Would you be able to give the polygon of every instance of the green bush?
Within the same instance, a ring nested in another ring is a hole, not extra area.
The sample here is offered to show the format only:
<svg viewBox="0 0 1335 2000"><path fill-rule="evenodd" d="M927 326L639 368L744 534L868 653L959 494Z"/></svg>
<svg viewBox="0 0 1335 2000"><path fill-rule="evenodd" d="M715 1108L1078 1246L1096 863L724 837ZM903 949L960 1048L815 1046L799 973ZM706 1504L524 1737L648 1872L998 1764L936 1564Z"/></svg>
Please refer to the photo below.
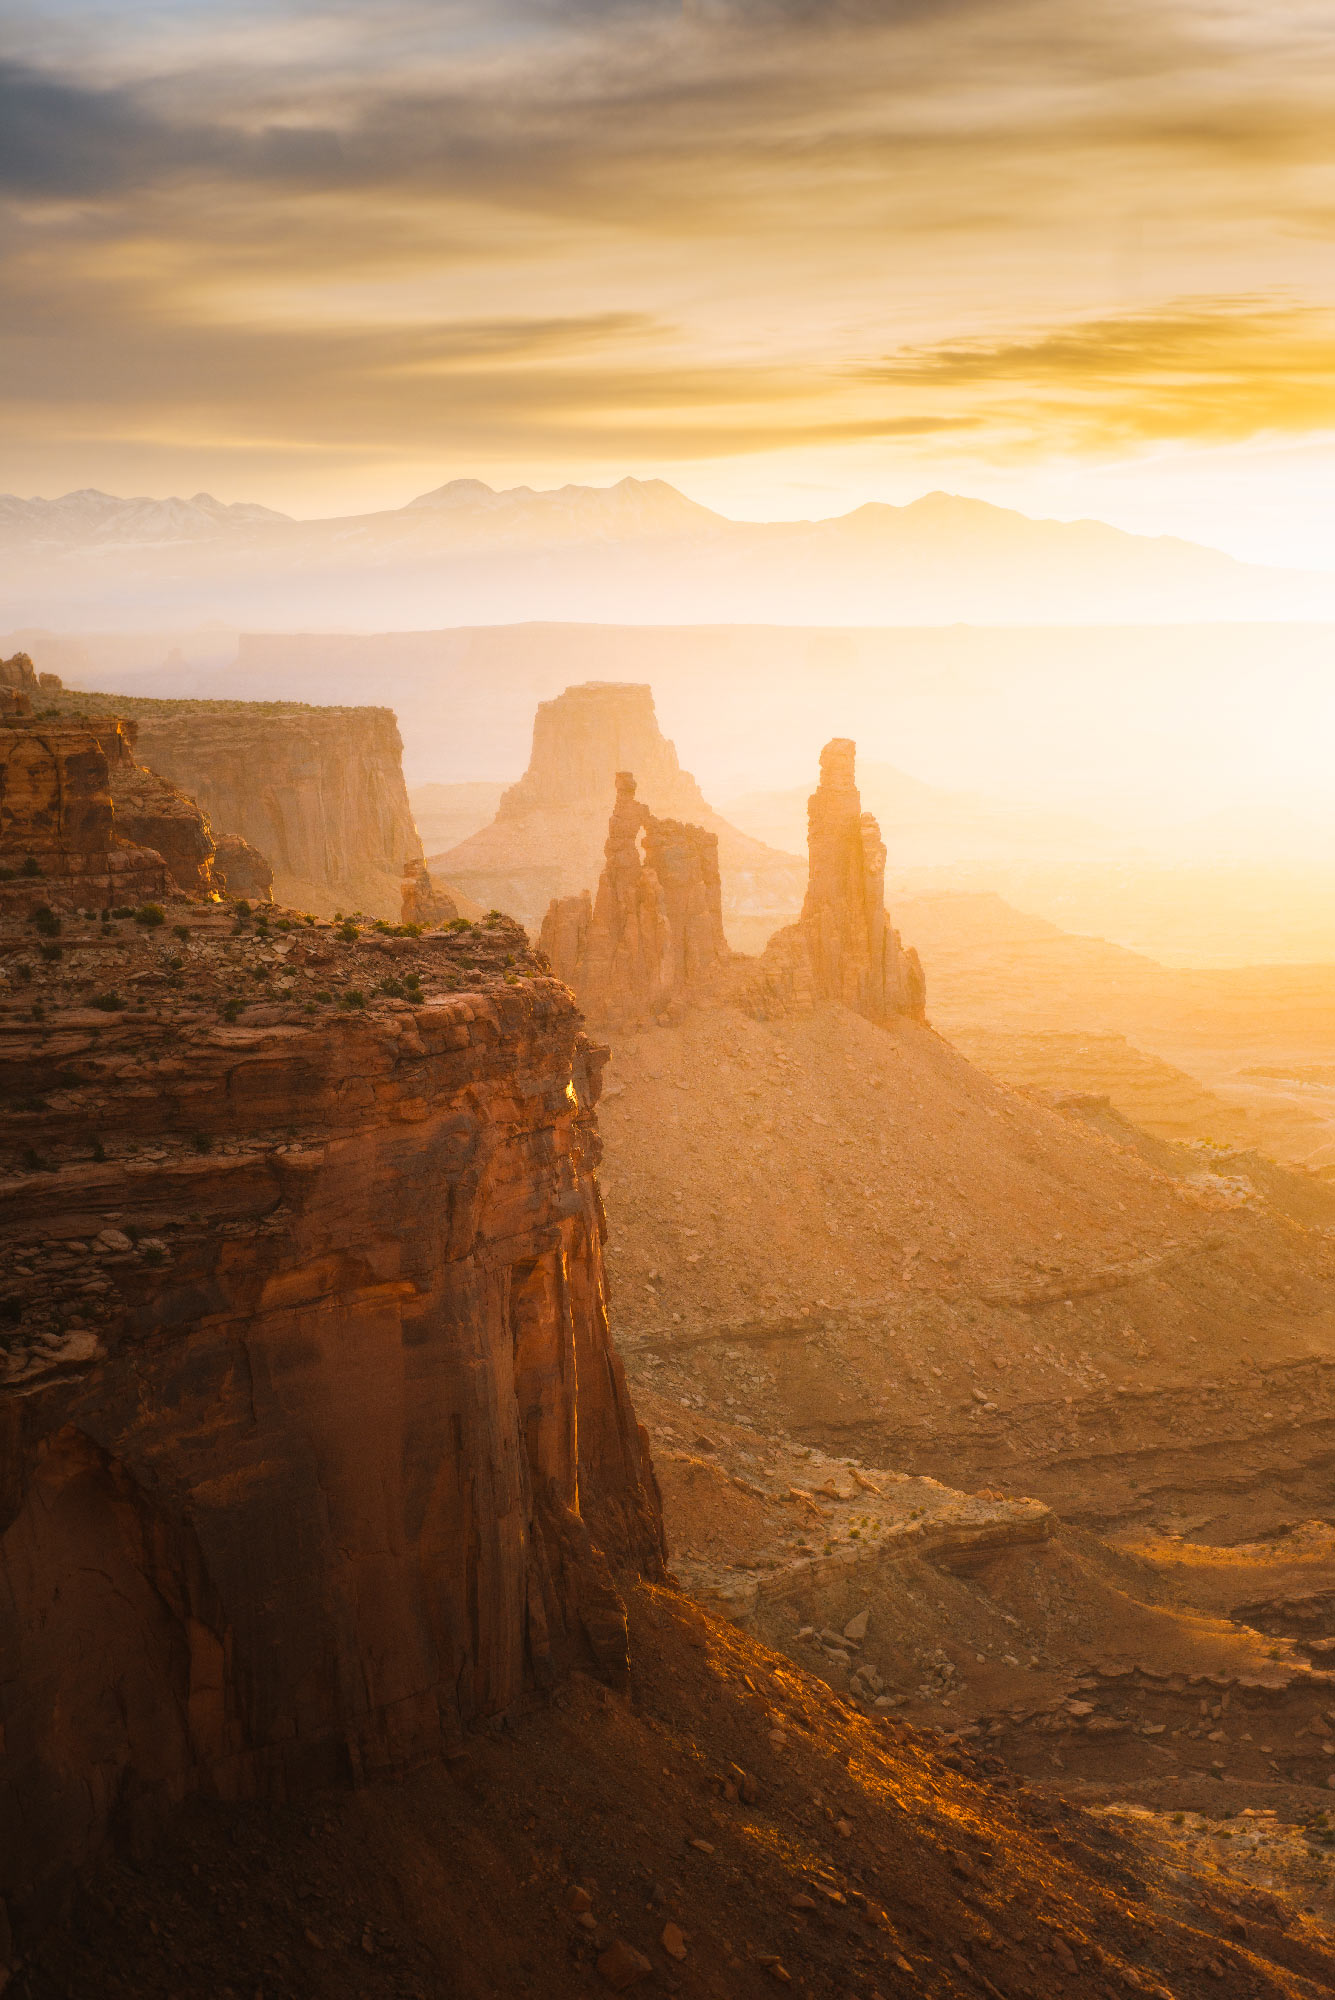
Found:
<svg viewBox="0 0 1335 2000"><path fill-rule="evenodd" d="M109 1012L119 1011L125 1006L125 1002L118 992L113 990L103 994L93 997L89 1003L92 1007Z"/></svg>
<svg viewBox="0 0 1335 2000"><path fill-rule="evenodd" d="M146 928L155 928L165 923L165 911L161 906L153 903L145 903L134 914L135 922Z"/></svg>
<svg viewBox="0 0 1335 2000"><path fill-rule="evenodd" d="M364 1008L366 1004L366 994L359 988L349 988L342 994L339 1004L345 1009L350 1010Z"/></svg>
<svg viewBox="0 0 1335 2000"><path fill-rule="evenodd" d="M344 922L339 926L337 934L343 941L354 942L358 940L360 933L357 926L349 920Z"/></svg>

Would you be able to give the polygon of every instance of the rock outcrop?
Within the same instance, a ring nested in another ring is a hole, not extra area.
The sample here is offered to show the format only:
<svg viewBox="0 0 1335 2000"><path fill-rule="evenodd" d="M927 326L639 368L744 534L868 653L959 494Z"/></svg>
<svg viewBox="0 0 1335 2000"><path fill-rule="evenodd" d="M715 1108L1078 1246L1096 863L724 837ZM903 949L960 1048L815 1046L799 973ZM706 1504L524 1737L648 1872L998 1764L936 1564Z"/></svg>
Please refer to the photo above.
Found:
<svg viewBox="0 0 1335 2000"><path fill-rule="evenodd" d="M430 861L430 866L484 907L505 908L536 934L551 900L594 894L601 870L609 806L618 772L634 772L643 807L653 816L699 826L716 837L724 922L769 917L776 923L798 906L801 895L801 862L739 832L711 810L694 778L680 768L675 748L659 729L650 687L641 685L597 682L568 688L559 698L538 704L530 763L524 776L504 793L493 823Z"/></svg>
<svg viewBox="0 0 1335 2000"><path fill-rule="evenodd" d="M717 835L698 826L656 818L637 800L635 776L620 772L596 897L555 898L543 921L539 943L557 975L572 987L590 1019L597 1023L679 1018L687 1005L704 1003L717 996L719 974L731 959L722 927Z"/></svg>
<svg viewBox="0 0 1335 2000"><path fill-rule="evenodd" d="M273 901L273 870L265 857L240 835L224 833L216 837L213 873L215 885L234 898L243 898L253 903L267 903Z"/></svg>
<svg viewBox="0 0 1335 2000"><path fill-rule="evenodd" d="M886 913L884 895L886 852L875 817L862 811L855 776L856 745L849 739L833 739L821 753L820 782L808 805L809 881L800 919L772 937L759 963L763 991L787 1008L801 1010L824 1003L840 1003L874 1021L902 1015L921 1020L925 1010L925 981L917 952L904 948Z"/></svg>
<svg viewBox="0 0 1335 2000"><path fill-rule="evenodd" d="M458 919L462 913L457 902L445 887L434 881L424 860L418 858L405 864L401 889L401 923L417 924L428 930Z"/></svg>
<svg viewBox="0 0 1335 2000"><path fill-rule="evenodd" d="M26 652L18 651L6 659L0 659L0 689L10 689L30 694L40 691L59 691L63 685L60 676L50 672L38 672L30 656Z"/></svg>
<svg viewBox="0 0 1335 2000"><path fill-rule="evenodd" d="M10 909L101 908L141 902L163 895L169 879L162 852L129 836L117 819L112 792L112 767L135 768L130 742L115 717L89 722L33 715L30 696L11 688L0 721L0 865L4 878L3 904Z"/></svg>
<svg viewBox="0 0 1335 2000"><path fill-rule="evenodd" d="M597 895L553 899L543 920L539 943L553 969L572 988L591 1021L602 1024L679 1020L689 1006L732 1002L760 1015L809 1012L820 1005L840 1004L875 1021L924 1017L925 982L916 951L905 950L883 907L886 852L873 816L862 813L854 776L855 745L837 738L822 751L820 784L809 803L810 875L800 921L778 932L759 959L730 952L723 933L717 839L702 827L657 819L639 803L635 777L620 772Z"/></svg>
<svg viewBox="0 0 1335 2000"><path fill-rule="evenodd" d="M280 1797L438 1753L568 1660L625 1680L626 1618L609 1563L658 1577L664 1562L657 1491L608 1329L595 1113L603 1052L587 1043L566 989L539 973L513 923L426 940L315 929L280 912L241 921L214 903L174 901L158 929L64 919L60 964L37 958L28 925L0 925L0 1246L0 1729L0 1891L20 1932L49 1912L68 1873L94 1853L109 1828L146 1832L184 1795Z"/></svg>
<svg viewBox="0 0 1335 2000"><path fill-rule="evenodd" d="M56 698L67 712L89 706L112 707L125 726L136 730L136 758L199 805L217 836L240 835L272 868L273 892L284 904L325 917L355 911L397 922L404 865L422 856L402 773L402 745L392 710L376 708L322 708L293 703L163 700L119 695L90 697L67 690Z"/></svg>

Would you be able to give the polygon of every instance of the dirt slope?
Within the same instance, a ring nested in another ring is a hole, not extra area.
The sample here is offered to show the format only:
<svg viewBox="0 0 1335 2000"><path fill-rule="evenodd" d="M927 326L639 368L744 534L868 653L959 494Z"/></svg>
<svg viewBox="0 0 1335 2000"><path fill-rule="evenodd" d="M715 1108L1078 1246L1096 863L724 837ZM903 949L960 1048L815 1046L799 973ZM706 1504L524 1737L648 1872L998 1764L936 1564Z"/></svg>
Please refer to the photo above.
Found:
<svg viewBox="0 0 1335 2000"><path fill-rule="evenodd" d="M665 1589L631 1592L635 1684L629 1700L579 1678L490 1736L477 1736L453 1768L424 1770L400 1785L326 1795L298 1810L199 1805L148 1869L111 1865L87 1890L66 1927L14 1975L17 2000L93 1994L114 2000L193 1994L236 2000L489 2000L506 1993L575 2000L622 1989L619 1966L635 1974L633 1989L742 2000L784 1989L819 2000L898 2000L898 1995L1043 2000L1140 1992L1175 2000L1222 1994L1313 2000L1335 1983L1335 1938L1317 1917L1230 1874L1183 1874L1180 1853L1151 1822L1113 1821L1035 1797L1000 1768L888 1720L867 1720L808 1675Z"/></svg>
<svg viewBox="0 0 1335 2000"><path fill-rule="evenodd" d="M721 1011L616 1041L604 1100L605 1186L618 1327L634 1381L686 1402L903 1471L929 1473L966 1492L1001 1480L1084 1519L1197 1517L1211 1492L1224 1540L1272 1518L1319 1511L1335 1449L1335 1268L1329 1223L1284 1212L1208 1159L1185 1181L1110 1136L992 1083L933 1032L909 1024L880 1029L835 1009L808 1019L760 1023Z"/></svg>

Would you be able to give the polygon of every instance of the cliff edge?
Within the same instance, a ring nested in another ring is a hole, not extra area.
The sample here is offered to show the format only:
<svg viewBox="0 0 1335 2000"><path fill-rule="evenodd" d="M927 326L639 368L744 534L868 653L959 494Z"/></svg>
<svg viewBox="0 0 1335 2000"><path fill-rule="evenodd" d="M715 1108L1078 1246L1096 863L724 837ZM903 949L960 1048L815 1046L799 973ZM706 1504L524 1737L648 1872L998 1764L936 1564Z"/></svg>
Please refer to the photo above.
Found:
<svg viewBox="0 0 1335 2000"><path fill-rule="evenodd" d="M425 938L339 931L177 899L162 922L58 917L58 959L17 910L0 925L0 1467L0 1718L6 1749L0 1829L0 1891L18 1928L38 1922L110 1829L151 1830L185 1796L277 1797L453 1748L469 1723L511 1707L523 1689L576 1659L616 1684L627 1674L625 1614L609 1565L659 1576L663 1558L657 1491L608 1329L595 1107L602 1054L586 1041L567 991L537 971L514 924Z"/></svg>

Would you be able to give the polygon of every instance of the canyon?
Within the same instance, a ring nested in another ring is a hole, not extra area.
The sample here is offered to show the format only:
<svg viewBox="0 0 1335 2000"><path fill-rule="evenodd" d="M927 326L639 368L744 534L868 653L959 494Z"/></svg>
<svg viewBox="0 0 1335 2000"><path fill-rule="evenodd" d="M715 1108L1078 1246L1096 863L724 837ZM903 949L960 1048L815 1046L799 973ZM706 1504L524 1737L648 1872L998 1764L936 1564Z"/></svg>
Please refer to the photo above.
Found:
<svg viewBox="0 0 1335 2000"><path fill-rule="evenodd" d="M859 795L851 740L827 742L811 803L800 915L754 959L728 948L718 829L644 805L612 728L576 786L602 784L598 893L555 901L538 948L511 915L457 913L451 876L406 853L385 914L356 922L239 897L168 837L148 848L151 790L116 784L111 732L137 771L145 716L19 713L21 783L6 793L0 856L34 855L0 878L0 1698L4 1704L0 1959L20 2000L210 1991L355 2000L647 1990L757 1996L785 1983L820 2000L1234 1991L1308 2000L1335 1979L1328 1778L1335 1749L1335 1545L1322 1515L1335 1430L1335 1198L1318 1176L1148 1135L1087 1095L1008 1089L937 1033L935 986L885 914L886 847ZM140 902L78 894L79 856L149 868ZM516 819L572 821L536 784ZM667 749L635 689L640 747Z"/></svg>

